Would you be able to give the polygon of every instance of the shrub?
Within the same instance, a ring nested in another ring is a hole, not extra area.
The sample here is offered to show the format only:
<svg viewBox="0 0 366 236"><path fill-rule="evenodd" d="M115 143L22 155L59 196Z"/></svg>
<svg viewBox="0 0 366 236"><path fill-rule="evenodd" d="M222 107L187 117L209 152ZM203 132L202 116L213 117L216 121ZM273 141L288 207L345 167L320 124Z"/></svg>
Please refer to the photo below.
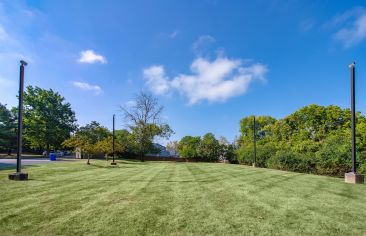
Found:
<svg viewBox="0 0 366 236"><path fill-rule="evenodd" d="M254 157L253 152L253 145L243 145L238 149L236 153L237 155L237 160L239 163L240 164L251 165L253 162Z"/></svg>
<svg viewBox="0 0 366 236"><path fill-rule="evenodd" d="M307 154L300 153L289 150L285 151L280 151L270 158L268 160L267 164L269 168L291 171L307 173L314 173L315 171L315 163L314 156Z"/></svg>
<svg viewBox="0 0 366 236"><path fill-rule="evenodd" d="M258 143L256 150L256 166L261 167L268 167L267 163L268 159L276 153L276 148L273 144L269 143L265 143L265 144ZM254 160L254 154L253 145L245 145L247 146L243 146L237 151L238 159L239 163L248 165L252 165Z"/></svg>
<svg viewBox="0 0 366 236"><path fill-rule="evenodd" d="M316 154L316 161L317 161L316 165L317 173L323 175L342 176L351 170L352 163L351 154L351 145L349 141L350 140L346 135L338 134L334 134L326 138L320 150Z"/></svg>

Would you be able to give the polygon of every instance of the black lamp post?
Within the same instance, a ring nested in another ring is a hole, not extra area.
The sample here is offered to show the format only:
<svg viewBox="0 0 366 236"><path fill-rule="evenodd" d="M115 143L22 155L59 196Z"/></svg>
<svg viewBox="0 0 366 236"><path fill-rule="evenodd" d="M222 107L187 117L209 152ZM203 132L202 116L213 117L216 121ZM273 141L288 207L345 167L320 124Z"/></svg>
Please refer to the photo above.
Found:
<svg viewBox="0 0 366 236"><path fill-rule="evenodd" d="M256 167L256 119L254 115L253 118L253 135L254 147L253 152L254 156L253 167Z"/></svg>
<svg viewBox="0 0 366 236"><path fill-rule="evenodd" d="M352 146L352 171L353 173L357 173L356 158L356 146L355 135L356 129L355 131L356 126L356 122L355 105L355 62L349 65L350 69L351 91L351 126Z"/></svg>
<svg viewBox="0 0 366 236"><path fill-rule="evenodd" d="M353 63L349 65L350 70L351 90L351 126L352 146L352 172L346 173L345 176L345 181L349 183L355 183L355 184L364 182L364 176L360 174L357 173L356 151L356 121L355 100L355 62L353 62Z"/></svg>
<svg viewBox="0 0 366 236"><path fill-rule="evenodd" d="M113 134L112 141L112 146L113 160L111 164L112 165L116 165L117 163L115 161L115 113L113 116L113 127L112 136Z"/></svg>
<svg viewBox="0 0 366 236"><path fill-rule="evenodd" d="M28 174L24 172L21 172L21 162L22 148L22 144L23 116L23 103L24 83L24 68L27 64L28 63L22 60L20 62L20 73L19 94L19 98L18 115L18 119L17 140L17 159L16 172L11 174L8 176L10 180L27 180L28 178Z"/></svg>

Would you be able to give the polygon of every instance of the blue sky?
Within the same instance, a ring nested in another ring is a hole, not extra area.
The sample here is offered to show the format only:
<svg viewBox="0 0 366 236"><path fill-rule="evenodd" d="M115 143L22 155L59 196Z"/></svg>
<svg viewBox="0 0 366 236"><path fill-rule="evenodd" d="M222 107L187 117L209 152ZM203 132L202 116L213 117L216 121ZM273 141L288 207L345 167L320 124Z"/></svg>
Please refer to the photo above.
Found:
<svg viewBox="0 0 366 236"><path fill-rule="evenodd" d="M135 94L142 90L154 93L165 108L163 117L171 126L176 134L170 139L175 140L185 135L202 135L208 132L233 140L239 133L239 119L249 115L268 115L281 118L308 104L349 106L349 75L348 64L356 60L357 80L357 109L366 112L366 22L366 1L316 1L288 0L228 1L212 0L170 1L90 1L20 1L6 0L0 2L0 102L15 106L18 87L19 59L26 59L29 63L26 69L26 84L54 89L63 95L75 111L79 125L95 120L110 128L113 113L117 114L117 127L123 129L124 123L119 107L128 105Z"/></svg>

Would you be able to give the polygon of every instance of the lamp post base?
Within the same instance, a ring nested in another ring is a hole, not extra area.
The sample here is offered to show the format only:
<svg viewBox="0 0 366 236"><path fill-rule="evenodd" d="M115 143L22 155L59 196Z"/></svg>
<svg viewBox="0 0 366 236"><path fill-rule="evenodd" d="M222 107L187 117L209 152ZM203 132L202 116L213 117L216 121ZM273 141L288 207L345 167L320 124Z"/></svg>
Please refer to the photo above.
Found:
<svg viewBox="0 0 366 236"><path fill-rule="evenodd" d="M117 165L117 163L115 162L111 162L111 165Z"/></svg>
<svg viewBox="0 0 366 236"><path fill-rule="evenodd" d="M361 174L356 173L352 172L348 172L350 173L345 173L345 181L346 183L359 184L363 184L364 182L364 176Z"/></svg>
<svg viewBox="0 0 366 236"><path fill-rule="evenodd" d="M21 181L28 180L28 173L20 172L16 172L8 175L9 180Z"/></svg>

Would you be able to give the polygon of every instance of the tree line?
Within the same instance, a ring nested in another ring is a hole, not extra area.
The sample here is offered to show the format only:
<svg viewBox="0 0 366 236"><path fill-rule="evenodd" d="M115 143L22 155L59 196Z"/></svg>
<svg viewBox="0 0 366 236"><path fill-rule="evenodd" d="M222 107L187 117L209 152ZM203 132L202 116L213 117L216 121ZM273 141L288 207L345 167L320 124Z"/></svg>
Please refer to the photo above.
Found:
<svg viewBox="0 0 366 236"><path fill-rule="evenodd" d="M337 106L321 106L313 104L302 108L281 119L276 119L270 116L257 116L255 129L253 123L253 116L244 117L240 121L240 137L231 144L221 136L218 140L212 133L208 133L203 136L185 136L178 142L168 142L167 149L173 151L183 158L194 161L216 162L221 161L251 165L254 161L253 143L254 139L254 132L257 140L256 165L260 167L326 175L340 176L351 170L351 114L349 109L343 109ZM27 86L24 95L24 128L23 132L25 149L38 152L54 150L65 148L73 149L77 147L81 148L85 158L89 158L96 154L103 154L110 157L112 150L112 132L95 121L83 126L77 125L75 114L70 105L61 95L51 89L47 90L37 87ZM169 125L161 120L163 108L152 95L141 92L135 96L133 105L120 108L125 120L126 128L115 131L115 148L117 155L125 157L139 157L143 162L145 153L154 153L158 152L152 143L156 137L168 138L173 132ZM8 109L5 105L0 103L0 151L9 153L16 148L17 108ZM359 172L366 173L366 116L357 112L356 139L358 161L357 164Z"/></svg>
<svg viewBox="0 0 366 236"><path fill-rule="evenodd" d="M349 109L343 109L337 106L321 106L314 104L301 108L288 116L278 120L270 116L256 116L256 124L254 128L253 116L244 117L240 121L240 137L231 144L217 140L211 132L201 137L186 136L174 145L180 156L192 160L213 162L225 160L232 163L251 165L255 162L256 166L260 167L315 174L337 176L342 176L351 170L352 163L351 154L351 113ZM358 111L356 118L356 136L358 173L366 173L366 117ZM256 138L256 161L254 155L254 133Z"/></svg>
<svg viewBox="0 0 366 236"><path fill-rule="evenodd" d="M109 157L112 153L112 145L113 137L112 132L95 121L80 127L76 122L75 112L72 109L70 103L66 102L64 97L51 89L47 90L38 87L28 86L24 92L23 136L24 140L23 145L26 150L41 153L46 149L48 154L52 150L81 148L84 157L89 158L96 154L103 154ZM126 129L116 130L115 134L115 150L117 155L130 156L138 156L143 162L145 153L154 153L158 151L153 144L154 138L159 137L168 138L173 132L169 125L161 121L160 117L164 107L159 106L157 99L150 94L142 92L137 94L134 100L134 105L127 107L121 107L121 111L125 119L127 125ZM0 103L0 152L6 152L10 155L12 150L16 149L17 113L17 108L15 107L9 110L5 105Z"/></svg>
<svg viewBox="0 0 366 236"><path fill-rule="evenodd" d="M212 133L208 133L201 137L199 136L184 136L180 141L175 144L175 149L179 154L182 157L192 161L199 161L210 162L227 161L232 163L236 162L235 144L229 143L224 137L220 137L218 140ZM167 147L171 146L171 144Z"/></svg>
<svg viewBox="0 0 366 236"><path fill-rule="evenodd" d="M349 109L343 109L337 106L321 106L313 104L302 108L298 110L286 117L278 120L269 116L262 116L256 117L256 126L254 129L252 116L244 117L240 122L240 137L238 141L237 158L238 162L244 164L251 165L254 160L253 144L254 130L256 134L257 144L256 166L262 167L299 172L336 176L342 176L351 170L352 163L351 154L351 113ZM356 133L357 155L357 163L359 172L366 173L366 119L363 114L357 113Z"/></svg>

